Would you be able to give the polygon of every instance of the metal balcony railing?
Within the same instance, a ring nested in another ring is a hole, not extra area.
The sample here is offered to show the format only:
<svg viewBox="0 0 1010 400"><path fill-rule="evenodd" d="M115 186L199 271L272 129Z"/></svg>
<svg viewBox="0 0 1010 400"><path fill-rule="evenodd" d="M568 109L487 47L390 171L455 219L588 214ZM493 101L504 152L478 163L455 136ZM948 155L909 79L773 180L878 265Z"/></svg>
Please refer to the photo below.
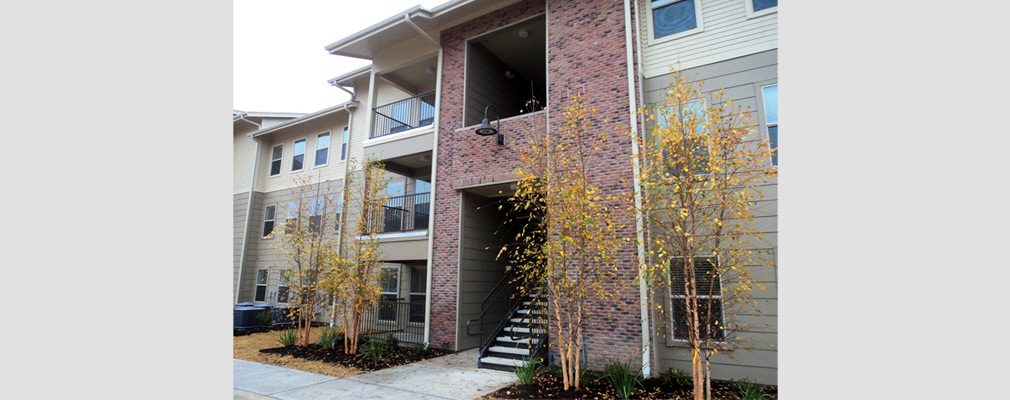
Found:
<svg viewBox="0 0 1010 400"><path fill-rule="evenodd" d="M396 102L378 106L373 109L375 115L374 128L369 138L374 138L405 131L419 127L431 125L434 119L435 103L435 90L404 99Z"/></svg>
<svg viewBox="0 0 1010 400"><path fill-rule="evenodd" d="M383 206L383 209L379 219L371 221L370 228L374 233L393 233L427 229L429 220L430 198L430 193L417 193L389 198Z"/></svg>
<svg viewBox="0 0 1010 400"><path fill-rule="evenodd" d="M424 318L425 310L425 296L412 296L410 301L400 298L384 298L371 310L362 314L361 333L365 335L376 335L380 336L393 335L402 343L408 343L419 344L423 343Z"/></svg>

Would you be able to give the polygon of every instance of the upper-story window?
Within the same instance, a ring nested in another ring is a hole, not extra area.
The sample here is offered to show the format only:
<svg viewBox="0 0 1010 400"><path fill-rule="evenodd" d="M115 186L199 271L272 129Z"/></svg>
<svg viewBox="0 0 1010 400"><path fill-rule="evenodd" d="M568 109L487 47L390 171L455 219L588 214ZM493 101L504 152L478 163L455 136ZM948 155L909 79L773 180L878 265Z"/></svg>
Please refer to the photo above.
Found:
<svg viewBox="0 0 1010 400"><path fill-rule="evenodd" d="M278 145L273 147L271 157L270 176L275 176L280 174L281 168L281 162L283 151L283 145Z"/></svg>
<svg viewBox="0 0 1010 400"><path fill-rule="evenodd" d="M665 114L656 115L657 124L664 128L670 129L671 125L693 127L695 128L685 130L690 133L687 138L691 147L679 147L685 152L690 151L692 156L676 155L669 155L674 158L670 165L676 175L683 175L687 169L696 175L709 173L710 156L706 138L708 134L706 126L708 118L705 99L699 98L685 104L681 112L677 112L675 107L668 107Z"/></svg>
<svg viewBox="0 0 1010 400"><path fill-rule="evenodd" d="M772 164L778 166L778 147L777 124L778 120L777 111L777 84L773 85L762 87L762 94L765 116L765 122L768 134L770 145L773 150L772 159Z"/></svg>
<svg viewBox="0 0 1010 400"><path fill-rule="evenodd" d="M652 40L670 37L681 36L702 30L700 0L651 0L650 7Z"/></svg>
<svg viewBox="0 0 1010 400"><path fill-rule="evenodd" d="M324 208L324 198L313 199L310 203L310 207L309 228L314 231L321 232L322 228L322 216Z"/></svg>
<svg viewBox="0 0 1010 400"><path fill-rule="evenodd" d="M754 11L760 11L774 7L777 7L777 0L752 0L752 6Z"/></svg>
<svg viewBox="0 0 1010 400"><path fill-rule="evenodd" d="M299 171L303 169L304 163L304 159L306 148L306 143L305 139L301 139L294 142L294 147L291 171Z"/></svg>
<svg viewBox="0 0 1010 400"><path fill-rule="evenodd" d="M264 224L262 237L267 237L274 231L275 215L275 205L265 207Z"/></svg>
<svg viewBox="0 0 1010 400"><path fill-rule="evenodd" d="M349 131L348 127L344 127L343 131L341 151L341 160L346 160L348 150L349 138Z"/></svg>
<svg viewBox="0 0 1010 400"><path fill-rule="evenodd" d="M745 0L747 14L747 18L752 18L774 13L777 11L778 0Z"/></svg>
<svg viewBox="0 0 1010 400"><path fill-rule="evenodd" d="M328 151L330 144L330 133L325 133L318 135L316 143L315 166L319 166L326 165L328 161Z"/></svg>

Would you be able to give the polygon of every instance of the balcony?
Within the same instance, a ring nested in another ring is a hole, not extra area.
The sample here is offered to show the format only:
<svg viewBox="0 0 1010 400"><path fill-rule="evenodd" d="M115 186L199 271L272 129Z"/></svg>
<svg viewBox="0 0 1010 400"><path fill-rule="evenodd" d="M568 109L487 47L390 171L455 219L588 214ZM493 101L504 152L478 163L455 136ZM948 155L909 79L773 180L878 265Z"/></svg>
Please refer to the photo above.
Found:
<svg viewBox="0 0 1010 400"><path fill-rule="evenodd" d="M374 128L369 137L373 139L432 125L435 112L435 91L431 91L395 102L375 107L373 110L375 114Z"/></svg>
<svg viewBox="0 0 1010 400"><path fill-rule="evenodd" d="M429 221L430 193L418 193L408 195L392 197L387 200L383 207L381 218L371 221L369 228L375 233L384 234L398 233L427 230Z"/></svg>

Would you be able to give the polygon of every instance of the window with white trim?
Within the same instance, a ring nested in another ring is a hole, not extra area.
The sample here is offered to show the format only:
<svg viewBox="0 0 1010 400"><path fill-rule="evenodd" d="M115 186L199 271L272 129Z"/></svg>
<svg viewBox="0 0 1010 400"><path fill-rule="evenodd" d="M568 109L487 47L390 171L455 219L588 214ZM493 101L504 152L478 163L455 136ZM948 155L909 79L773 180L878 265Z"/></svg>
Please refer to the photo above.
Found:
<svg viewBox="0 0 1010 400"><path fill-rule="evenodd" d="M341 153L341 160L346 160L347 153L348 149L349 139L349 131L348 127L344 127L343 130L342 140Z"/></svg>
<svg viewBox="0 0 1010 400"><path fill-rule="evenodd" d="M340 224L342 213L343 193L336 196L335 215L335 230L340 230Z"/></svg>
<svg viewBox="0 0 1010 400"><path fill-rule="evenodd" d="M751 2L753 11L760 11L771 8L776 7L778 0L747 0Z"/></svg>
<svg viewBox="0 0 1010 400"><path fill-rule="evenodd" d="M330 135L328 132L323 134L318 135L316 143L315 163L313 164L316 166L320 166L328 164L328 151L330 143Z"/></svg>
<svg viewBox="0 0 1010 400"><path fill-rule="evenodd" d="M650 13L652 38L653 40L699 29L701 28L700 20L701 8L700 0L652 0L650 3Z"/></svg>
<svg viewBox="0 0 1010 400"><path fill-rule="evenodd" d="M772 165L778 166L778 145L777 124L778 120L777 97L777 84L773 85L762 87L762 96L765 118L765 122L768 134L769 143L773 151L772 156Z"/></svg>
<svg viewBox="0 0 1010 400"><path fill-rule="evenodd" d="M256 285L254 301L265 301L266 297L267 287L268 269L258 269L257 274Z"/></svg>
<svg viewBox="0 0 1010 400"><path fill-rule="evenodd" d="M427 293L426 288L427 270L426 266L414 266L410 268L410 274L409 315L409 322L423 323L424 321L426 298Z"/></svg>
<svg viewBox="0 0 1010 400"><path fill-rule="evenodd" d="M674 106L668 107L665 115L657 115L657 124L664 128L670 128L671 119L677 124L684 126L696 126L690 131L695 134L692 148L693 156L689 159L682 157L674 157L669 164L671 170L678 175L682 175L685 168L690 168L694 174L707 174L709 169L709 150L706 137L708 129L705 125L709 116L705 113L706 107L705 99L701 98L688 102L679 114ZM689 166L684 163L694 163L695 165Z"/></svg>
<svg viewBox="0 0 1010 400"><path fill-rule="evenodd" d="M277 301L280 303L287 303L289 299L290 270L282 270L280 276L278 288L278 294Z"/></svg>
<svg viewBox="0 0 1010 400"><path fill-rule="evenodd" d="M262 237L268 237L272 233L274 229L275 219L275 205L270 205L265 208L264 223Z"/></svg>
<svg viewBox="0 0 1010 400"><path fill-rule="evenodd" d="M391 266L389 267L382 267L380 271L380 278L381 294L384 299L380 304L378 318L381 320L392 321L397 319L397 303L399 295L399 274L400 270L399 266Z"/></svg>
<svg viewBox="0 0 1010 400"><path fill-rule="evenodd" d="M304 160L306 148L306 143L305 139L301 139L294 142L294 148L293 153L292 166L291 171L302 171L304 164Z"/></svg>
<svg viewBox="0 0 1010 400"><path fill-rule="evenodd" d="M724 339L724 327L721 279L716 268L718 259L709 257L696 257L694 261L694 276L698 304L700 331L701 337L719 340ZM674 339L688 340L689 336L687 319L685 277L687 271L684 261L682 258L671 260L671 296L673 335Z"/></svg>
<svg viewBox="0 0 1010 400"><path fill-rule="evenodd" d="M285 232L289 234L293 232L297 223L299 203L297 201L293 201L288 203L286 212L285 225Z"/></svg>
<svg viewBox="0 0 1010 400"><path fill-rule="evenodd" d="M277 145L272 148L270 172L270 176L275 176L280 174L281 168L281 163L283 152L283 145Z"/></svg>
<svg viewBox="0 0 1010 400"><path fill-rule="evenodd" d="M324 198L318 198L311 200L309 210L309 228L314 231L321 232L322 228L322 216L324 208Z"/></svg>

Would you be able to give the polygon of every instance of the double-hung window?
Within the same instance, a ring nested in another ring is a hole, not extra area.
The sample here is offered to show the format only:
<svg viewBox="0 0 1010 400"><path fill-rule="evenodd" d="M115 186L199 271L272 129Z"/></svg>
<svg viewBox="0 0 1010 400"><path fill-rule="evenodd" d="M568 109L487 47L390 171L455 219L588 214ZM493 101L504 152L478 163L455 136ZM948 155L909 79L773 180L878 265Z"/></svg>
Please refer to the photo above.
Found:
<svg viewBox="0 0 1010 400"><path fill-rule="evenodd" d="M326 165L328 161L328 151L330 143L330 133L325 133L318 135L316 143L315 163L313 165L318 166Z"/></svg>
<svg viewBox="0 0 1010 400"><path fill-rule="evenodd" d="M652 0L650 3L650 12L652 24L651 29L653 40L688 32L696 31L701 29L701 13L700 0Z"/></svg>
<svg viewBox="0 0 1010 400"><path fill-rule="evenodd" d="M283 152L283 145L277 145L272 148L270 170L270 176L275 176L280 174L281 168L281 163Z"/></svg>
<svg viewBox="0 0 1010 400"><path fill-rule="evenodd" d="M393 321L397 319L397 304L399 288L399 266L392 267L382 267L380 274L381 294L384 299L380 304L378 317L380 320Z"/></svg>
<svg viewBox="0 0 1010 400"><path fill-rule="evenodd" d="M294 142L294 147L291 172L298 171L302 171L304 164L304 160L306 148L306 143L305 139L301 139Z"/></svg>
<svg viewBox="0 0 1010 400"><path fill-rule="evenodd" d="M346 160L349 142L349 131L348 127L344 127L343 132L342 138L341 153L341 160Z"/></svg>
<svg viewBox="0 0 1010 400"><path fill-rule="evenodd" d="M293 232L297 223L299 208L299 202L289 202L287 206L285 222L285 232L289 234Z"/></svg>
<svg viewBox="0 0 1010 400"><path fill-rule="evenodd" d="M317 233L322 231L322 218L324 207L324 198L318 198L314 199L310 202L309 213L310 213L309 220L309 228Z"/></svg>
<svg viewBox="0 0 1010 400"><path fill-rule="evenodd" d="M275 215L275 207L276 206L272 205L265 208L264 222L263 231L262 237L267 237L274 231Z"/></svg>
<svg viewBox="0 0 1010 400"><path fill-rule="evenodd" d="M279 280L277 301L281 303L287 303L289 299L289 294L290 270L282 270L280 276L280 280Z"/></svg>
<svg viewBox="0 0 1010 400"><path fill-rule="evenodd" d="M415 266L410 269L411 276L410 281L409 312L409 322L423 323L424 319L426 299L426 286L427 270L425 266Z"/></svg>
<svg viewBox="0 0 1010 400"><path fill-rule="evenodd" d="M340 229L340 224L342 213L343 193L336 196L335 215L335 229L338 230Z"/></svg>
<svg viewBox="0 0 1010 400"><path fill-rule="evenodd" d="M706 111L705 99L696 99L686 103L680 113L673 107L667 108L665 115L661 114L657 116L658 124L664 128L670 128L671 119L678 126L687 127L682 130L688 136L679 143L685 143L680 148L672 149L683 152L680 154L666 155L670 158L667 164L672 173L679 175L685 174L685 170L689 170L695 175L707 174L709 170L710 157L707 142L709 133L706 125L708 121Z"/></svg>
<svg viewBox="0 0 1010 400"><path fill-rule="evenodd" d="M254 301L264 301L266 300L268 269L259 269L257 272L256 287Z"/></svg>
<svg viewBox="0 0 1010 400"><path fill-rule="evenodd" d="M762 87L762 94L764 109L766 127L771 148L773 150L772 157L772 165L778 166L778 144L777 125L778 119L777 114L777 84L773 85Z"/></svg>
<svg viewBox="0 0 1010 400"><path fill-rule="evenodd" d="M702 339L709 339L720 340L724 338L724 325L722 309L722 302L721 279L718 274L716 258L706 257L694 258L693 266L698 308L699 331ZM673 320L673 339L689 339L689 330L687 312L687 300L685 284L687 271L684 259L674 259L671 263L671 296Z"/></svg>

